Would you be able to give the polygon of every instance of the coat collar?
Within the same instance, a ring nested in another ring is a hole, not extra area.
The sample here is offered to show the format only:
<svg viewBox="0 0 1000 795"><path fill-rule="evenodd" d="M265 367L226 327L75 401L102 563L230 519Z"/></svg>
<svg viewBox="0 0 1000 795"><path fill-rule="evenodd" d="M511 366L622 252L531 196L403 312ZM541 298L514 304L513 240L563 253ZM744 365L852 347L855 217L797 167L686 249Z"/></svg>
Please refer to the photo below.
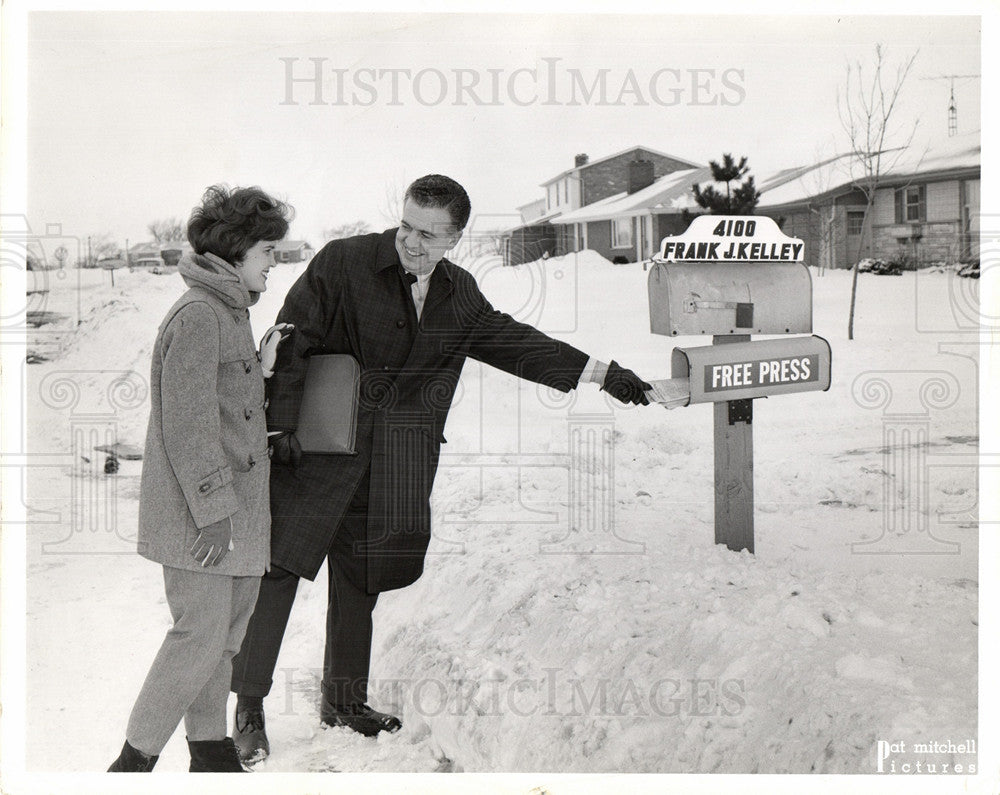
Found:
<svg viewBox="0 0 1000 795"><path fill-rule="evenodd" d="M198 287L214 295L238 314L245 311L259 299L259 293L248 291L244 285L237 268L225 260L209 252L202 255L192 253L182 258L179 264L179 271L185 283L190 287Z"/></svg>
<svg viewBox="0 0 1000 795"><path fill-rule="evenodd" d="M391 267L402 268L395 246L395 239L398 228L392 228L383 232L379 241L374 268L377 273ZM449 284L453 283L453 270L456 266L445 257L437 265L432 274L429 289L429 297L436 283L446 279ZM451 289L449 285L447 292Z"/></svg>

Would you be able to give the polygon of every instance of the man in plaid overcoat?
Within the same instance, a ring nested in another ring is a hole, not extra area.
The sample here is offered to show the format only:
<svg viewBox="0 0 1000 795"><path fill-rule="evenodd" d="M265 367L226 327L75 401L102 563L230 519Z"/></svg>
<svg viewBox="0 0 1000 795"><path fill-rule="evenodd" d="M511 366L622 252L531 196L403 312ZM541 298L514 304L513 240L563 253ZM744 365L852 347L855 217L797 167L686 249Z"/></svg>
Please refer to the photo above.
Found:
<svg viewBox="0 0 1000 795"><path fill-rule="evenodd" d="M268 424L274 452L271 477L272 567L263 578L256 608L239 655L234 659L232 690L239 695L233 736L246 762L261 759L269 752L263 721L262 698L269 692L277 656L300 576L314 579L324 559L328 562L329 592L321 719L327 725L344 725L368 735L400 727L398 718L375 711L366 704L372 630L371 614L379 592L408 586L421 575L431 530L429 502L446 419L465 358L469 356L518 376L566 392L583 380L595 381L620 401L645 404L648 385L627 369L591 360L585 353L495 310L481 292L471 274L443 257L458 241L472 209L463 187L446 177L431 174L408 187L399 228L335 241L322 248L289 291L277 321L295 325L293 336L280 350L275 372L268 384ZM349 353L360 362L361 375L355 455L303 455L294 437L308 357L315 353Z"/></svg>

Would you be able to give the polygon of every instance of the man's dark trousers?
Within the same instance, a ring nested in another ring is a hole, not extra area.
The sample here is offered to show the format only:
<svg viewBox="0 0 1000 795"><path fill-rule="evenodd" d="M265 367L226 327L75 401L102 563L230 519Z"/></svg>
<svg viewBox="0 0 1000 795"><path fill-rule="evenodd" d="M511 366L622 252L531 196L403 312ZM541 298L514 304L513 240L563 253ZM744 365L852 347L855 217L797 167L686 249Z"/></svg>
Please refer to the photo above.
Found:
<svg viewBox="0 0 1000 795"><path fill-rule="evenodd" d="M324 698L331 704L342 705L366 702L372 638L372 613L379 594L369 594L355 583L364 583L363 558L356 556L356 543L364 539L367 518L369 479L367 475L361 479L345 515L338 528L327 556L329 580L326 643L322 684ZM262 578L258 599L239 653L234 657L231 690L241 696L264 697L269 693L280 647L295 597L299 576L279 567L273 566Z"/></svg>

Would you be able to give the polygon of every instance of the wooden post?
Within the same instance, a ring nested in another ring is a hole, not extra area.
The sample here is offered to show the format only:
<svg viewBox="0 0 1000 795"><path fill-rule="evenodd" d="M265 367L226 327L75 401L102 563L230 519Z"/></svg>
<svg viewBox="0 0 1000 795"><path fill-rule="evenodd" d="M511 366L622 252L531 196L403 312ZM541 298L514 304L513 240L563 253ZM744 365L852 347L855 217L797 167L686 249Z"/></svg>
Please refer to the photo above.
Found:
<svg viewBox="0 0 1000 795"><path fill-rule="evenodd" d="M715 516L715 541L735 551L745 549L754 553L754 528L752 410L752 399L714 403ZM713 345L749 341L750 335L719 335L713 337Z"/></svg>

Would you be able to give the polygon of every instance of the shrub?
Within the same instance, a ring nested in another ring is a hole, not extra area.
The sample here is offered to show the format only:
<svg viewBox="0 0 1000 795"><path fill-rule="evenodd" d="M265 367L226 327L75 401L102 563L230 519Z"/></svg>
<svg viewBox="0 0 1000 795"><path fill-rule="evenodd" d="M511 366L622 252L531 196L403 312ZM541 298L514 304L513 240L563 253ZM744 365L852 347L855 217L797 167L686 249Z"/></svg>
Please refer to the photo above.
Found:
<svg viewBox="0 0 1000 795"><path fill-rule="evenodd" d="M960 277L980 279L980 260L977 258L966 263L960 263L956 272Z"/></svg>

